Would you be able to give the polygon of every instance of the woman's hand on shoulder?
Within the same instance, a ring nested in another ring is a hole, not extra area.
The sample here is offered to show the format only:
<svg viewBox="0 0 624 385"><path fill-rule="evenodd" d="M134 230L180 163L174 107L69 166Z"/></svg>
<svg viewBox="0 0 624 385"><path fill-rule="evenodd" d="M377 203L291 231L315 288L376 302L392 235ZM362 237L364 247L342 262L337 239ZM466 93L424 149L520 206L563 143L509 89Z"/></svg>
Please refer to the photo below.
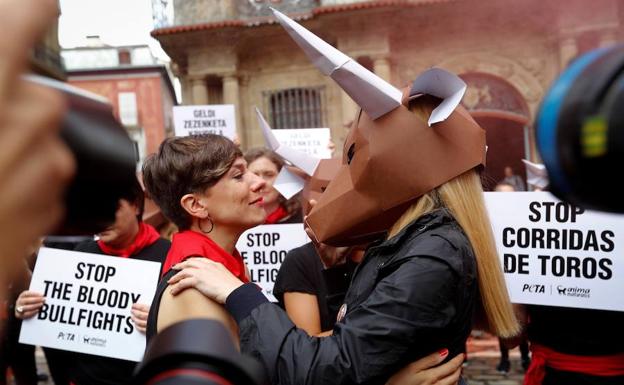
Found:
<svg viewBox="0 0 624 385"><path fill-rule="evenodd" d="M205 296L212 299L220 304L224 304L227 298L234 290L243 285L243 283L221 264L205 258L191 258L172 267L180 271L169 280L170 290L172 295L176 295L186 289L190 288L194 288L200 292Z"/></svg>
<svg viewBox="0 0 624 385"><path fill-rule="evenodd" d="M441 352L435 352L408 365L392 376L385 385L453 385L458 383L461 374L462 364L464 361L464 354L460 354L455 357L443 365L437 366L446 359L449 350L445 350Z"/></svg>
<svg viewBox="0 0 624 385"><path fill-rule="evenodd" d="M31 318L37 314L41 308L45 303L45 297L40 293L28 290L25 291L21 292L16 301L14 311L15 309L15 317L22 320Z"/></svg>

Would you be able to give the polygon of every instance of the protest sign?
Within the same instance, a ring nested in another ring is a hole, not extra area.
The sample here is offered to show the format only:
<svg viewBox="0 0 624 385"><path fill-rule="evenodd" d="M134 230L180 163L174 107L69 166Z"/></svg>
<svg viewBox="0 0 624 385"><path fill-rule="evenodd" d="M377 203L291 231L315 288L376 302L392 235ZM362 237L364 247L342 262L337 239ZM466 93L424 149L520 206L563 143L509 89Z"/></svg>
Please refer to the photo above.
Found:
<svg viewBox="0 0 624 385"><path fill-rule="evenodd" d="M263 294L273 302L277 302L272 292L276 277L282 262L290 250L309 242L309 239L303 228L303 224L299 223L297 224L284 224L264 225L258 226L243 233L236 246L247 265L250 271L251 277L251 281L257 284L262 288Z"/></svg>
<svg viewBox="0 0 624 385"><path fill-rule="evenodd" d="M278 129L272 130L272 132L280 144L305 153L320 159L327 159L331 158L331 152L329 145L331 137L329 128L304 128L302 129Z"/></svg>
<svg viewBox="0 0 624 385"><path fill-rule="evenodd" d="M543 192L486 192L486 202L512 302L518 303L624 311L624 260L622 249L624 245L624 216L585 210L560 201L549 193Z"/></svg>
<svg viewBox="0 0 624 385"><path fill-rule="evenodd" d="M141 361L145 348L145 336L136 329L131 319L131 307L133 303L150 304L154 296L160 272L160 263L55 249L43 248L39 251L29 290L42 293L47 300L36 316L23 322L19 342L23 343L128 360Z"/></svg>
<svg viewBox="0 0 624 385"><path fill-rule="evenodd" d="M192 105L190 106L173 106L173 113L175 132L175 136L187 136L192 135L215 134L222 135L232 139L236 136L236 119L234 105Z"/></svg>

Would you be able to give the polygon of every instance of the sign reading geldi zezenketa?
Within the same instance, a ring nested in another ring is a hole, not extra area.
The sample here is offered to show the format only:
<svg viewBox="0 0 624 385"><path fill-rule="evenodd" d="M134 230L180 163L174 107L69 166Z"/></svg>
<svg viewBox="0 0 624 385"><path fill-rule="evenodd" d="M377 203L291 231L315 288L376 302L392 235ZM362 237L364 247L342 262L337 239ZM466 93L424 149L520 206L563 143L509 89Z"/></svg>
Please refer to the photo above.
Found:
<svg viewBox="0 0 624 385"><path fill-rule="evenodd" d="M37 315L23 322L19 341L23 343L128 360L141 361L145 348L145 335L138 331L131 320L131 307L133 303L151 304L159 277L160 263L62 250L43 248L39 252L29 290L41 293L45 296L45 303Z"/></svg>
<svg viewBox="0 0 624 385"><path fill-rule="evenodd" d="M498 250L513 303L520 303L624 311L624 257L622 253L624 246L624 216L586 210L558 200L548 192L493 192L486 194L486 202L492 223Z"/></svg>
<svg viewBox="0 0 624 385"><path fill-rule="evenodd" d="M234 105L189 105L187 106L173 106L174 127L176 136L182 136L212 134L222 135L232 139L236 136L236 118Z"/></svg>

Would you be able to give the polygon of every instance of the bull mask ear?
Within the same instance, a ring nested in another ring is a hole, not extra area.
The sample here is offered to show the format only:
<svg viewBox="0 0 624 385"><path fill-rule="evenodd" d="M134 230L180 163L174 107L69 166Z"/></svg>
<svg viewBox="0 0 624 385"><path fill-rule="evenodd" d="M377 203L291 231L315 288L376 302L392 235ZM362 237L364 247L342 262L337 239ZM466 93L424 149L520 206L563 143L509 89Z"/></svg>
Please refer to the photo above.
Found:
<svg viewBox="0 0 624 385"><path fill-rule="evenodd" d="M302 191L305 186L305 180L300 177L294 173L288 170L288 166L283 166L273 184L273 186L285 199L289 199L301 191Z"/></svg>
<svg viewBox="0 0 624 385"><path fill-rule="evenodd" d="M303 50L312 62L322 73L331 77L367 114L371 119L376 119L400 106L402 99L402 92L365 68L354 60L330 45L285 15L275 9L271 8L275 16L283 27Z"/></svg>
<svg viewBox="0 0 624 385"><path fill-rule="evenodd" d="M312 176L316 170L321 159L314 157L292 148L280 144L271 131L272 130L257 107L256 110L257 118L267 145L270 149L303 171L310 176Z"/></svg>
<svg viewBox="0 0 624 385"><path fill-rule="evenodd" d="M428 121L429 126L435 123L443 121L453 112L460 102L466 90L466 83L456 75L452 73L439 68L431 68L418 76L413 83L409 95L411 97L421 94L428 94L443 99L439 106L433 110Z"/></svg>

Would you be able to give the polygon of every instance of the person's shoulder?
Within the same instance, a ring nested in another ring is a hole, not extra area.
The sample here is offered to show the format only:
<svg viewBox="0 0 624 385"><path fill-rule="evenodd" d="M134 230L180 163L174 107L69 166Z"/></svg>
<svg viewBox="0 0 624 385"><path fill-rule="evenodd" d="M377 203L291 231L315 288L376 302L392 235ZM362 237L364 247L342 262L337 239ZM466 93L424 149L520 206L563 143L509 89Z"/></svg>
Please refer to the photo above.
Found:
<svg viewBox="0 0 624 385"><path fill-rule="evenodd" d="M283 262L286 266L293 265L303 267L312 267L321 264L320 259L316 250L311 241L305 244L296 248L290 250L287 254Z"/></svg>
<svg viewBox="0 0 624 385"><path fill-rule="evenodd" d="M425 231L421 234L410 238L402 248L402 258L408 259L414 257L423 257L446 264L454 270L461 273L466 267L466 262L474 259L472 248L469 239L459 225L455 220L450 220Z"/></svg>
<svg viewBox="0 0 624 385"><path fill-rule="evenodd" d="M73 250L75 251L102 254L103 253L99 246L98 245L96 240L90 239L91 240L87 240L77 243L79 244L76 244Z"/></svg>
<svg viewBox="0 0 624 385"><path fill-rule="evenodd" d="M171 246L171 242L163 238L159 238L159 239L139 252L136 257L141 259L145 259L154 261L159 262L164 262Z"/></svg>
<svg viewBox="0 0 624 385"><path fill-rule="evenodd" d="M160 238L154 242L151 246L155 248L161 249L165 249L167 252L170 248L171 246L171 241L168 240L163 238Z"/></svg>
<svg viewBox="0 0 624 385"><path fill-rule="evenodd" d="M296 210L292 212L291 212L285 217L281 219L278 223L281 224L294 224L303 223L303 215L301 211L302 210Z"/></svg>

